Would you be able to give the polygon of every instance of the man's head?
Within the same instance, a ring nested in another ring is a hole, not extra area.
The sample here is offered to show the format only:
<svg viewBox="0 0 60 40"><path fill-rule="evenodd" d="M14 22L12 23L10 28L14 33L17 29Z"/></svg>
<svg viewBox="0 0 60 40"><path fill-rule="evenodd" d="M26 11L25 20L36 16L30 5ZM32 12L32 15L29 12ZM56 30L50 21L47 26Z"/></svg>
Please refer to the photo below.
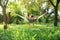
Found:
<svg viewBox="0 0 60 40"><path fill-rule="evenodd" d="M35 16L30 16L33 17Z"/></svg>

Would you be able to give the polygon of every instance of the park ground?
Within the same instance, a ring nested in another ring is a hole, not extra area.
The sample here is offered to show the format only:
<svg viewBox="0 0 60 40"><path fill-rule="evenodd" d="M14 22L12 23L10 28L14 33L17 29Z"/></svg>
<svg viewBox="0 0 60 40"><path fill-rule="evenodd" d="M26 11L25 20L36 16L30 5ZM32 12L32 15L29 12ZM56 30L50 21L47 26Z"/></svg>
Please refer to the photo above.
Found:
<svg viewBox="0 0 60 40"><path fill-rule="evenodd" d="M40 24L34 24L33 26L32 24L18 24L17 26L16 24L10 24L8 25L8 29L5 29L4 31L3 26L2 24L0 24L0 40L60 40L60 28L59 25L58 25L58 27L55 27L53 26L53 23L49 23L49 24L43 24L43 23L40 23ZM59 23L58 24L59 24Z"/></svg>

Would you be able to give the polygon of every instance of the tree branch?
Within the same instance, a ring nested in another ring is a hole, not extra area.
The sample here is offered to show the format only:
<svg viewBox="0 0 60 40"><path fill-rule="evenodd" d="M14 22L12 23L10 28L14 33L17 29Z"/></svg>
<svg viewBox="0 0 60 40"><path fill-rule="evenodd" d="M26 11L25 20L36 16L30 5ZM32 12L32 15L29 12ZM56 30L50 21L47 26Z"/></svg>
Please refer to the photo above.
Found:
<svg viewBox="0 0 60 40"><path fill-rule="evenodd" d="M8 0L6 0L6 4L3 6L7 6L8 2Z"/></svg>
<svg viewBox="0 0 60 40"><path fill-rule="evenodd" d="M2 6L4 5L0 4L1 7L4 7Z"/></svg>
<svg viewBox="0 0 60 40"><path fill-rule="evenodd" d="M59 0L57 0L56 6L57 8L59 4Z"/></svg>
<svg viewBox="0 0 60 40"><path fill-rule="evenodd" d="M8 4L8 0L6 0L6 6Z"/></svg>
<svg viewBox="0 0 60 40"><path fill-rule="evenodd" d="M2 6L1 1L1 0L0 1L0 6Z"/></svg>
<svg viewBox="0 0 60 40"><path fill-rule="evenodd" d="M53 7L55 7L55 6L51 0L49 0Z"/></svg>

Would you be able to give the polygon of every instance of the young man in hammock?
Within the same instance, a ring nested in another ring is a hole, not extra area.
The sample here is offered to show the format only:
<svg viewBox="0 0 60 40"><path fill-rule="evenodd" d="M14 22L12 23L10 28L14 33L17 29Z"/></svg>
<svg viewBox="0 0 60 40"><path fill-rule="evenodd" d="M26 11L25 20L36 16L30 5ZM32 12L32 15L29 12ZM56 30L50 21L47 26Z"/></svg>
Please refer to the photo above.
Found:
<svg viewBox="0 0 60 40"><path fill-rule="evenodd" d="M34 22L45 15L47 13L45 13L39 16L32 16L24 17L22 16L17 14L18 16L30 23L33 23L34 26Z"/></svg>
<svg viewBox="0 0 60 40"><path fill-rule="evenodd" d="M34 26L34 23L36 20L34 16L31 16L27 18L29 21L29 23L33 23Z"/></svg>

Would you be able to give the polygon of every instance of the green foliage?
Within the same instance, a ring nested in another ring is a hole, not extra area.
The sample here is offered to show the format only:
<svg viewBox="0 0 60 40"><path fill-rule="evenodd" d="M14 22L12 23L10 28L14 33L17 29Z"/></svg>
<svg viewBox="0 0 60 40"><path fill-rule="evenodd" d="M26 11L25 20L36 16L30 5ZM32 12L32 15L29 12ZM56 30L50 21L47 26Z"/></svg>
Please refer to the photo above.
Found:
<svg viewBox="0 0 60 40"><path fill-rule="evenodd" d="M59 3L58 9L60 12L60 5Z"/></svg>

